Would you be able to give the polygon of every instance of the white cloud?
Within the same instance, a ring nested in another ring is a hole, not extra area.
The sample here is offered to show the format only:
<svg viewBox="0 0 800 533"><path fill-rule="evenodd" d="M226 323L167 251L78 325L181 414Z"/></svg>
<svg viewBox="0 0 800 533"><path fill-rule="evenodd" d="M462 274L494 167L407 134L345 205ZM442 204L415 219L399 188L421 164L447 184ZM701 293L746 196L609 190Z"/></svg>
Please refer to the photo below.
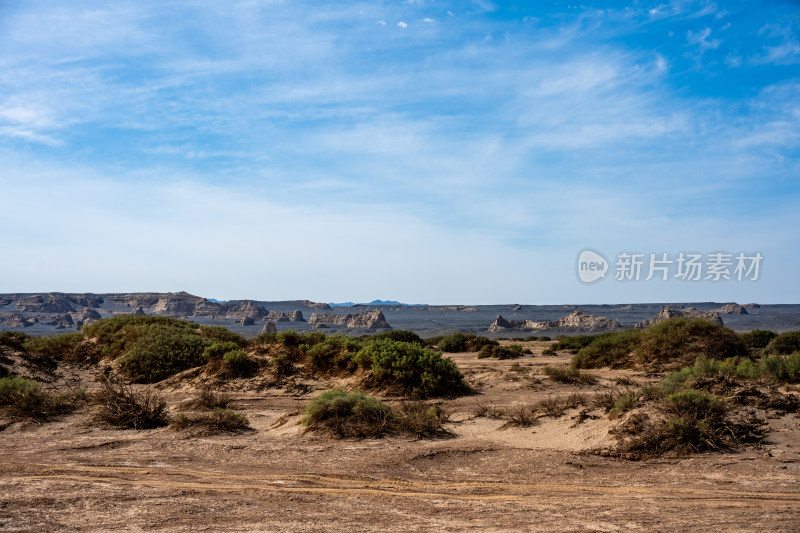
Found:
<svg viewBox="0 0 800 533"><path fill-rule="evenodd" d="M382 26L386 26L386 22L384 20L380 20L375 23Z"/></svg>
<svg viewBox="0 0 800 533"><path fill-rule="evenodd" d="M397 26L404 29L407 28L408 24L402 21L401 21L397 23Z"/></svg>
<svg viewBox="0 0 800 533"><path fill-rule="evenodd" d="M709 39L711 32L710 28L707 27L696 33L689 30L687 33L687 41L691 44L697 45L701 50L701 52L710 49L714 49L718 48L722 41L718 39Z"/></svg>
<svg viewBox="0 0 800 533"><path fill-rule="evenodd" d="M436 22L434 21L436 20L427 17L423 19L423 22L430 23Z"/></svg>

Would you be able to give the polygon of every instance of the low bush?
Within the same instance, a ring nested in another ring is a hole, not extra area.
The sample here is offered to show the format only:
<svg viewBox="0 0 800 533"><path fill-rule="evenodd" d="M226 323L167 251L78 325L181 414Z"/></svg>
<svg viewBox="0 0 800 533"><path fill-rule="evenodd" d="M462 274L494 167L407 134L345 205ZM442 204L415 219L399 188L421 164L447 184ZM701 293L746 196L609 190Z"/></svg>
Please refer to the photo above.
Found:
<svg viewBox="0 0 800 533"><path fill-rule="evenodd" d="M184 403L186 407L206 410L223 409L227 407L231 400L227 394L216 392L207 387L205 387L198 392L195 398Z"/></svg>
<svg viewBox="0 0 800 533"><path fill-rule="evenodd" d="M192 415L184 413L178 413L171 422L170 427L176 430L199 429L201 434L207 435L219 433L237 433L250 428L249 420L243 414L231 409L215 409L209 412L197 415Z"/></svg>
<svg viewBox="0 0 800 533"><path fill-rule="evenodd" d="M467 351L467 340L468 340L476 335L466 334L458 332L442 337L437 344L438 348L444 352L453 353L463 352Z"/></svg>
<svg viewBox="0 0 800 533"><path fill-rule="evenodd" d="M738 379L756 379L761 376L761 371L750 359L734 357L721 361L701 356L697 358L692 366L687 366L664 377L661 382L660 387L665 393L670 394L686 389L695 387L701 380L718 378L727 383L732 384Z"/></svg>
<svg viewBox="0 0 800 533"><path fill-rule="evenodd" d="M444 409L441 405L425 402L404 402L400 407L397 418L398 429L403 432L413 434L418 438L433 437L448 437L453 434L444 428L444 424L450 421L450 413Z"/></svg>
<svg viewBox="0 0 800 533"><path fill-rule="evenodd" d="M754 330L739 335L745 345L753 351L757 351L767 347L767 346L778 334L772 331L766 330Z"/></svg>
<svg viewBox="0 0 800 533"><path fill-rule="evenodd" d="M574 393L566 396L549 397L539 401L536 405L536 409L544 412L545 416L556 418L560 417L566 410L575 408L588 403L587 398L581 394Z"/></svg>
<svg viewBox="0 0 800 533"><path fill-rule="evenodd" d="M371 337L373 339L387 339L395 341L413 343L423 345L424 341L416 333L405 330L390 330L392 331L383 332L376 334Z"/></svg>
<svg viewBox="0 0 800 533"><path fill-rule="evenodd" d="M796 352L800 352L800 331L793 331L780 334L773 338L765 348L765 353L770 354L787 355Z"/></svg>
<svg viewBox="0 0 800 533"><path fill-rule="evenodd" d="M102 349L105 356L117 358L127 351L138 339L146 334L151 327L156 327L164 331L169 331L175 335L184 334L199 335L200 326L195 323L168 317L147 315L143 316L131 315L122 315L111 318L101 319L94 323L83 328L83 332L89 339L94 338Z"/></svg>
<svg viewBox="0 0 800 533"><path fill-rule="evenodd" d="M761 359L759 370L766 376L774 381L781 382L796 383L800 382L800 352L796 352L789 355L778 355L766 356Z"/></svg>
<svg viewBox="0 0 800 533"><path fill-rule="evenodd" d="M0 377L0 407L4 408L10 415L22 418L30 418L38 420L44 420L56 415L71 412L86 401L86 389L81 387L60 393L43 389L41 384L32 380L17 376Z"/></svg>
<svg viewBox="0 0 800 533"><path fill-rule="evenodd" d="M538 424L538 418L533 408L528 405L516 405L508 410L508 420L503 427L529 427Z"/></svg>
<svg viewBox="0 0 800 533"><path fill-rule="evenodd" d="M224 353L222 360L224 372L228 377L246 377L252 375L258 367L257 363L247 355L247 353L240 349Z"/></svg>
<svg viewBox="0 0 800 533"><path fill-rule="evenodd" d="M542 371L552 380L563 383L589 384L594 383L597 379L593 374L581 372L574 368L565 368L549 366L545 366Z"/></svg>
<svg viewBox="0 0 800 533"><path fill-rule="evenodd" d="M359 351L356 357L359 365L372 371L372 382L377 386L396 389L404 394L419 397L460 394L468 389L461 373L452 361L442 357L441 353L423 347L417 344L394 341L387 339L379 339L372 342Z"/></svg>
<svg viewBox="0 0 800 533"><path fill-rule="evenodd" d="M305 414L301 420L308 430L323 431L329 433L338 438L354 438L379 437L392 432L395 426L395 414L388 405L375 398L366 395L358 391L349 393L341 389L334 389L325 392L308 404Z"/></svg>
<svg viewBox="0 0 800 533"><path fill-rule="evenodd" d="M496 406L483 404L479 402L476 402L476 406L473 412L473 417L485 417L493 419L502 419L506 414L505 410Z"/></svg>
<svg viewBox="0 0 800 533"><path fill-rule="evenodd" d="M124 354L117 361L119 371L131 380L135 382L153 383L194 367L199 366L205 363L204 353L206 348L213 344L211 340L201 336L194 329L182 328L175 328L168 325L155 324L149 326Z"/></svg>
<svg viewBox="0 0 800 533"><path fill-rule="evenodd" d="M108 424L115 427L126 429L147 429L167 425L168 419L166 402L149 388L137 391L114 376L107 375L100 380L101 388L94 396L94 401L100 405L95 420L100 423Z"/></svg>
<svg viewBox="0 0 800 533"><path fill-rule="evenodd" d="M484 345L478 352L477 359L487 358L508 359L513 359L521 357L523 352L523 347L520 345L513 344L515 345L502 346L498 345Z"/></svg>
<svg viewBox="0 0 800 533"><path fill-rule="evenodd" d="M572 359L571 366L575 368L593 368L610 367L614 368L623 366L629 362L632 353L638 344L641 332L640 330L626 330L618 332L612 332L595 336L591 342L580 349Z"/></svg>
<svg viewBox="0 0 800 533"><path fill-rule="evenodd" d="M229 341L218 341L211 345L206 347L203 352L203 358L208 362L221 361L226 354L233 351L239 350L239 346L237 343Z"/></svg>
<svg viewBox="0 0 800 533"><path fill-rule="evenodd" d="M76 350L77 346L83 341L83 334L77 332L51 336L31 337L25 340L24 347L27 352L33 354L58 360L69 360L73 359L72 355Z"/></svg>
<svg viewBox="0 0 800 533"><path fill-rule="evenodd" d="M554 350L566 350L573 354L577 354L582 349L591 344L599 335L576 335L574 336L561 336L557 337L558 341L554 347Z"/></svg>
<svg viewBox="0 0 800 533"><path fill-rule="evenodd" d="M700 318L684 318L680 317L663 321L642 331L635 349L638 363L655 370L677 369L692 364L696 358L703 356L710 359L723 359L731 357L749 357L749 350L739 336L728 328L719 326Z"/></svg>
<svg viewBox="0 0 800 533"><path fill-rule="evenodd" d="M323 341L308 348L305 352L309 366L316 371L329 372L333 370L354 371L357 367L357 363L354 356L361 350L363 346L360 340L344 335L334 335L327 337Z"/></svg>
<svg viewBox="0 0 800 533"><path fill-rule="evenodd" d="M0 331L0 346L7 346L16 350L24 351L25 349L24 345L26 341L32 338L24 332L16 331Z"/></svg>
<svg viewBox="0 0 800 533"><path fill-rule="evenodd" d="M611 418L615 418L628 411L638 406L639 402L638 396L634 394L620 394L615 400L613 407L610 409L609 413Z"/></svg>

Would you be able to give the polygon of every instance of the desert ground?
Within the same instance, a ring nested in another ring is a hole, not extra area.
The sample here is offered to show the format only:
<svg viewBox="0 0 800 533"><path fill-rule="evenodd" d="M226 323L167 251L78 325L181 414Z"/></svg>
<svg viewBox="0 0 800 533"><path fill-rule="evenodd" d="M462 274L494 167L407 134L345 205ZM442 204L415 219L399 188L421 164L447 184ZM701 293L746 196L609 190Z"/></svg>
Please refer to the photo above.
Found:
<svg viewBox="0 0 800 533"><path fill-rule="evenodd" d="M450 354L474 390L455 399L437 399L450 413L449 436L419 439L403 436L356 440L338 440L318 432L306 432L299 415L310 399L335 386L353 387L355 382L333 379L276 385L251 379L232 380L222 386L236 408L248 417L253 430L232 434L204 435L165 427L147 430L121 430L92 425L90 406L48 422L6 419L0 426L0 531L466 531L666 531L796 531L800 526L800 426L796 412L766 418L770 430L764 440L732 450L634 460L599 452L612 444L609 415L590 406L568 409L560 416L541 417L531 427L509 427L501 413L510 413L518 406L577 393L589 398L610 388L658 380L658 376L630 370L592 370L599 380L592 384L557 383L542 373L544 365L567 366L570 353L541 354L550 343L523 342L533 352L515 360L477 359L475 353ZM174 413L205 384L199 378L178 376L155 385ZM98 370L63 366L56 378L95 386ZM375 393L390 404L404 400Z"/></svg>

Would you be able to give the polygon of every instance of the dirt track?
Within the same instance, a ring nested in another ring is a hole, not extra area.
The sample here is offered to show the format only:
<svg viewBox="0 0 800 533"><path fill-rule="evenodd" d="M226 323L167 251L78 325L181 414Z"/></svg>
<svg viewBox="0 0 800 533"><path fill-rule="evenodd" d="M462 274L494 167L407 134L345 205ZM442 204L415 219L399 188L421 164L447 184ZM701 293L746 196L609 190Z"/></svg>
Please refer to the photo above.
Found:
<svg viewBox="0 0 800 533"><path fill-rule="evenodd" d="M239 435L190 437L166 428L141 432L89 427L86 413L79 412L47 424L15 423L0 433L0 531L107 531L111 530L228 531L387 531L474 530L575 531L662 530L793 531L800 525L800 432L795 414L771 421L773 433L763 444L734 453L719 453L645 461L630 461L589 454L581 442L605 442L609 421L601 417L576 426L574 412L530 428L501 430L502 421L470 416L477 401L502 406L575 390L575 386L518 379L507 371L512 362L475 360L473 353L453 356L481 393L446 402L453 413L455 439L420 440L396 437L361 441L338 441L303 432L293 416L282 426L275 423L317 392L295 395L276 390L234 393L235 405L248 415L255 431ZM565 355L549 359L536 355L519 361L534 370L543 364L568 361ZM186 388L162 391L173 406L188 395ZM599 384L579 389L583 394L607 384L613 373L601 370Z"/></svg>

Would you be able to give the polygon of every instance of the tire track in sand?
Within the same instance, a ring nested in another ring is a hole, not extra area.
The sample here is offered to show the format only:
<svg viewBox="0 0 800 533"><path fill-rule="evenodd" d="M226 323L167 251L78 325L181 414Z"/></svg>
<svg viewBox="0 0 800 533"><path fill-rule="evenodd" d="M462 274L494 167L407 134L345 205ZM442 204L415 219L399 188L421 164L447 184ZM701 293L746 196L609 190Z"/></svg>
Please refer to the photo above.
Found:
<svg viewBox="0 0 800 533"><path fill-rule="evenodd" d="M0 477L9 480L18 479L68 481L83 483L99 483L201 492L294 493L322 494L337 496L369 496L464 500L545 501L564 501L569 498L594 499L599 496L619 500L640 500L681 501L698 504L713 503L739 507L759 507L766 504L795 509L800 503L799 493L651 485L617 485L611 486L584 484L546 483L520 483L496 481L461 482L435 482L320 474L241 474L169 467L108 466L17 463L0 463Z"/></svg>

